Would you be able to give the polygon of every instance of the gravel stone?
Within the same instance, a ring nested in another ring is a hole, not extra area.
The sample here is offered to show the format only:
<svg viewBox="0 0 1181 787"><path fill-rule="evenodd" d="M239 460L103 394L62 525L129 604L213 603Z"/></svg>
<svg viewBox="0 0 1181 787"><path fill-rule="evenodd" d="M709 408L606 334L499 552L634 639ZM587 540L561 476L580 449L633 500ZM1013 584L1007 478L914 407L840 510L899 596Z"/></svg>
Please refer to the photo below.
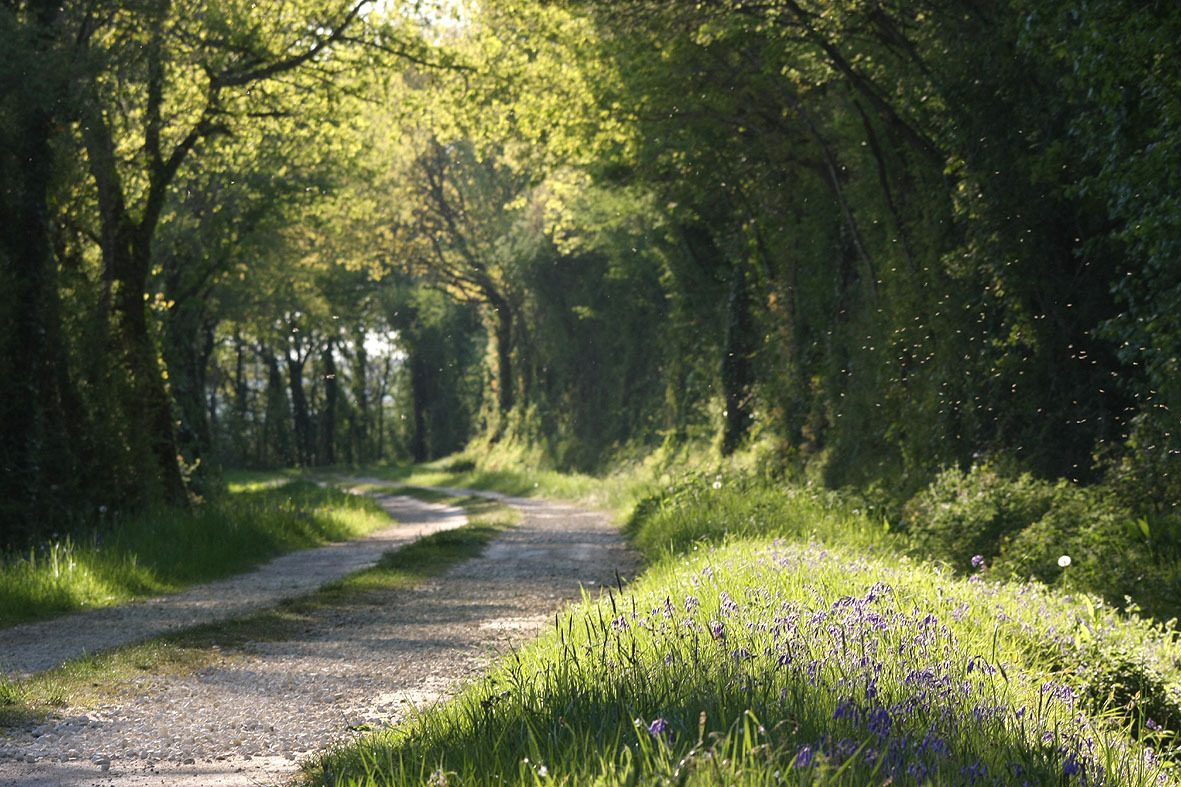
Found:
<svg viewBox="0 0 1181 787"><path fill-rule="evenodd" d="M452 694L466 680L478 676L495 655L531 637L585 587L591 591L634 573L639 561L604 514L546 501L479 492L519 508L523 521L488 545L481 556L452 567L446 574L380 603L371 599L313 617L298 641L253 643L251 655L223 655L217 663L184 678L144 678L129 697L84 713L65 711L50 722L25 729L0 730L0 785L247 785L287 783L297 773L298 760L386 725L396 724L415 711ZM317 556L276 569L274 561L256 573L193 590L201 602L177 602L164 630L253 611L278 600L254 601L256 575L275 571L267 587L286 586L319 569ZM39 624L44 653L20 646L22 670L110 644L92 645L93 626L72 626L77 615ZM394 530L416 534L464 523L461 510L384 495L378 498L403 524ZM126 626L125 638L103 637L103 643L136 641L159 631L160 603L126 605L113 625ZM9 629L0 633L0 659L9 662ZM345 545L306 551L327 557ZM364 541L394 537L388 530ZM330 580L321 578L290 596ZM442 489L453 494L470 494L470 490Z"/></svg>

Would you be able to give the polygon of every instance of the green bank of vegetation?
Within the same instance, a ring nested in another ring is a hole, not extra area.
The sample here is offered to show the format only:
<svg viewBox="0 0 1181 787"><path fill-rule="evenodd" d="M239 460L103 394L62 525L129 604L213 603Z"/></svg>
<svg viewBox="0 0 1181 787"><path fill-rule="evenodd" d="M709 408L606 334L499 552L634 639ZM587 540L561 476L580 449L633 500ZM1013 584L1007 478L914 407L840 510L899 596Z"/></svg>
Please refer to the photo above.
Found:
<svg viewBox="0 0 1181 787"><path fill-rule="evenodd" d="M729 480L719 484L686 483L638 511L630 526L653 562L628 590L590 599L560 616L539 640L511 655L454 701L330 754L305 770L313 784L919 784L1172 784L1181 713L1181 649L1173 620L1163 626L1087 594L1054 591L1039 583L1009 581L984 559L961 575L899 553L907 542L873 517L825 494L781 493Z"/></svg>

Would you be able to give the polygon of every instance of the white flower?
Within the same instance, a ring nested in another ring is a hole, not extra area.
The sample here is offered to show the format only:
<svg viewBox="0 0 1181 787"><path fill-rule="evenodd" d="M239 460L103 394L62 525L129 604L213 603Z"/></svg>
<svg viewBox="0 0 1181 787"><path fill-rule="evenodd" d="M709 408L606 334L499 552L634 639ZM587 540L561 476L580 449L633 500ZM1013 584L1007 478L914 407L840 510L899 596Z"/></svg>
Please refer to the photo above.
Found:
<svg viewBox="0 0 1181 787"><path fill-rule="evenodd" d="M1069 555L1063 555L1058 558L1058 565L1063 568L1068 567L1071 563L1071 559Z"/></svg>

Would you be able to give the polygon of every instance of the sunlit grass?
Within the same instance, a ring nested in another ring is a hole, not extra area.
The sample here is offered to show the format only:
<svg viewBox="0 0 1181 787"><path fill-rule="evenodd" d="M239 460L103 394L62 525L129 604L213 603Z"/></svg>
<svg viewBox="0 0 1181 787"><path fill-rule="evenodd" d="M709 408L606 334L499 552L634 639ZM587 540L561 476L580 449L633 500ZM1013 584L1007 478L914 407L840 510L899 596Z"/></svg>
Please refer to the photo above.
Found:
<svg viewBox="0 0 1181 787"><path fill-rule="evenodd" d="M259 470L242 470L232 469L222 471L222 478L229 493L248 492L259 491L281 485L287 481L296 479L303 475L303 471L299 469Z"/></svg>
<svg viewBox="0 0 1181 787"><path fill-rule="evenodd" d="M718 473L733 477L758 474L770 446L759 443L738 454L723 458L711 443L689 443L674 449L665 448L635 456L623 456L611 464L612 471L601 475L555 470L539 449L510 441L491 443L477 443L460 453L423 464L374 466L339 472L343 476L368 476L422 487L439 486L495 491L514 496L533 496L569 501L586 507L610 511L625 519L636 504L657 494L668 485L690 474L713 476Z"/></svg>
<svg viewBox="0 0 1181 787"><path fill-rule="evenodd" d="M428 710L416 720L333 753L307 771L315 784L538 784L732 783L737 784L1001 783L1149 785L1165 772L1162 759L1145 748L1171 745L1173 728L1151 729L1169 722L1113 702L1085 669L1089 658L1131 642L1152 655L1153 670L1175 684L1181 649L1169 634L1034 585L994 584L962 578L880 552L810 543L745 539L658 563L625 595L588 600L557 620L552 629L448 704ZM1095 632L1089 645L1079 640L1084 621Z"/></svg>
<svg viewBox="0 0 1181 787"><path fill-rule="evenodd" d="M557 620L553 630L500 665L453 702L426 711L413 721L332 753L306 770L314 784L716 784L1011 784L1171 784L1181 712L1181 649L1174 626L1146 621L1084 593L1065 594L1036 583L990 581L923 561L906 536L891 529L880 511L840 493L773 482L745 468L704 464L690 472L632 473L618 493L627 516L629 535L651 564L627 594L587 601ZM417 483L490 486L519 494L510 484L534 483L549 496L587 499L580 480L545 480L544 471L500 471L461 463L402 473Z"/></svg>
<svg viewBox="0 0 1181 787"><path fill-rule="evenodd" d="M772 485L756 477L718 473L711 477L682 477L654 490L635 504L626 528L632 541L651 561L670 553L684 552L700 541L716 542L729 537L779 537L891 550L902 553L908 550L906 540L891 532L888 522L871 511L864 510L863 505L830 490L796 485Z"/></svg>
<svg viewBox="0 0 1181 787"><path fill-rule="evenodd" d="M120 520L83 538L65 537L9 558L0 567L0 627L37 620L88 608L112 605L148 595L173 592L194 583L209 581L245 571L279 554L360 536L392 523L374 500L305 482L289 482L277 487L266 482L187 511L157 510Z"/></svg>

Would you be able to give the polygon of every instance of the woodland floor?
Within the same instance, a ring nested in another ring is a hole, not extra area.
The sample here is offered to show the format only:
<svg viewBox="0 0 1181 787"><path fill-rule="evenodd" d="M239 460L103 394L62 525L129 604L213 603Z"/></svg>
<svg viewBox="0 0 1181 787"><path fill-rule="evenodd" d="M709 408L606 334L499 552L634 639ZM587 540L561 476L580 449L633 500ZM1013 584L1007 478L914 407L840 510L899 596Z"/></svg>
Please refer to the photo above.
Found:
<svg viewBox="0 0 1181 787"><path fill-rule="evenodd" d="M285 783L297 772L299 759L357 735L357 730L398 723L416 708L434 702L480 672L495 654L535 634L561 608L582 593L634 574L639 561L605 514L545 501L473 492L497 498L521 511L521 522L492 541L480 557L454 565L444 575L409 590L369 593L354 603L312 614L297 640L252 643L247 653L226 654L214 665L180 678L144 677L127 696L95 709L64 709L36 727L0 730L0 785L248 785ZM372 564L382 552L432 531L464 524L461 510L385 495L377 499L401 524L364 540L288 555L253 573L174 596L0 631L0 650L9 671L35 671L77 655L210 620L236 616L317 587L335 577L322 567L335 558L337 577ZM367 555L338 556L365 544ZM441 489L467 495L471 490Z"/></svg>

